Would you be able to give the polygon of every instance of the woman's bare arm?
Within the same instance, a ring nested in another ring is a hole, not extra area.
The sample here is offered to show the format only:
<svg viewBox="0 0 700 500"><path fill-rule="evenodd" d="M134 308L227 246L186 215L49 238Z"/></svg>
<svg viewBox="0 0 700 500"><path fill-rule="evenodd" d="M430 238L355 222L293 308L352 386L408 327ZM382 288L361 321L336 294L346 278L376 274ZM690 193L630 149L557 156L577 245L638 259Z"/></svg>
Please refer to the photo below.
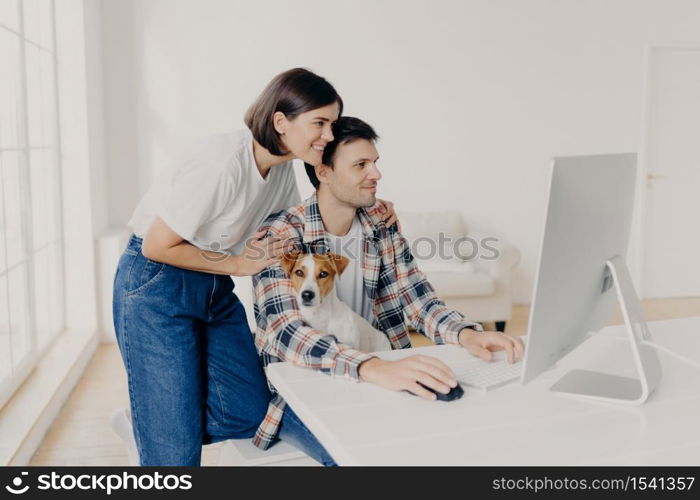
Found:
<svg viewBox="0 0 700 500"><path fill-rule="evenodd" d="M255 233L241 255L229 255L217 252L204 251L185 241L166 224L160 217L156 218L143 239L142 252L145 257L152 260L185 269L215 274L241 276L246 276L255 274L276 261L284 252L288 240L282 240L275 238L268 238L258 242L258 238L263 237L264 233Z"/></svg>

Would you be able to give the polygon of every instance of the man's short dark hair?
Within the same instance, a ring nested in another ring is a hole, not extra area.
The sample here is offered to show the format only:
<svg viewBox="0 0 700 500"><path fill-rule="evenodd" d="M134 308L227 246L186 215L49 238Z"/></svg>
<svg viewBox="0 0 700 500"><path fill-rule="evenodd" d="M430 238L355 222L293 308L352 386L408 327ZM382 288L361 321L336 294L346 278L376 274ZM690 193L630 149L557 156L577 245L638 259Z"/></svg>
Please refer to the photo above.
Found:
<svg viewBox="0 0 700 500"><path fill-rule="evenodd" d="M346 116L340 118L333 124L332 128L334 140L326 145L322 157L322 163L332 168L335 155L338 145L350 143L358 139L363 139L374 142L379 138L374 129L367 123L357 118ZM320 183L315 173L315 167L305 162L305 167L307 175L314 188L318 189Z"/></svg>
<svg viewBox="0 0 700 500"><path fill-rule="evenodd" d="M343 102L333 86L322 77L304 68L294 68L277 75L268 85L247 111L244 120L256 141L274 155L284 155L288 153L285 148L279 134L274 128L273 117L275 112L280 111L291 121L300 114L338 102L340 115L343 110Z"/></svg>

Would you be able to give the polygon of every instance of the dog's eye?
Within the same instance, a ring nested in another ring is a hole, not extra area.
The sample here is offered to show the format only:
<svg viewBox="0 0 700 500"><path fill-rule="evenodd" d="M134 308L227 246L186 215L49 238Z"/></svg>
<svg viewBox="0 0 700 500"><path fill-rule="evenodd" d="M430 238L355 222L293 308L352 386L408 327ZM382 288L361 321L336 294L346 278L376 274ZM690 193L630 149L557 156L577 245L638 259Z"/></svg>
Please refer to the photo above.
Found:
<svg viewBox="0 0 700 500"><path fill-rule="evenodd" d="M321 271L318 277L320 278L324 278L328 276L328 272L324 271Z"/></svg>
<svg viewBox="0 0 700 500"><path fill-rule="evenodd" d="M301 269L297 269L295 272L296 275L300 277L303 277L304 275L303 271Z"/></svg>

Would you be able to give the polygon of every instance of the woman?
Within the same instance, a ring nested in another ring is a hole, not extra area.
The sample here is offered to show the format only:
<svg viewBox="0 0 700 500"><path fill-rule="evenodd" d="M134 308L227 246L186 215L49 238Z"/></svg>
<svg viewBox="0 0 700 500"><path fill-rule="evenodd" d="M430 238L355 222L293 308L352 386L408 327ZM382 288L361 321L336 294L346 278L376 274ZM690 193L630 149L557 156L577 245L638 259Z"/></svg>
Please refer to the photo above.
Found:
<svg viewBox="0 0 700 500"><path fill-rule="evenodd" d="M267 409L270 394L257 357L243 307L234 293L231 276L253 275L279 259L287 242L273 239L257 240L263 233L253 233L269 214L301 202L291 164L295 157L313 165L320 163L324 146L333 139L331 125L342 112L343 101L328 81L304 69L293 69L276 76L245 115L246 130L208 138L177 168L167 172L148 192L135 211L129 223L134 232L119 262L114 285L114 319L119 347L127 371L133 432L141 465L200 465L201 445L232 438L252 437ZM390 203L385 206L387 224L395 221Z"/></svg>

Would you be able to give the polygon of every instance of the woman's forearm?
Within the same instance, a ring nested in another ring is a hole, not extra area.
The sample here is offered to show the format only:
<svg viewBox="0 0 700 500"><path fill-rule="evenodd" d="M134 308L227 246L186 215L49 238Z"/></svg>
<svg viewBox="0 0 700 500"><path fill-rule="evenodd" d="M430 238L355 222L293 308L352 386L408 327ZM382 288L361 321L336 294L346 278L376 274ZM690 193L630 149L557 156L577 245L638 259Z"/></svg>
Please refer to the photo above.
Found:
<svg viewBox="0 0 700 500"><path fill-rule="evenodd" d="M186 241L171 229L160 217L156 217L144 238L141 251L146 258L180 268L197 271L223 275L238 275L240 270L239 257L216 252L204 251Z"/></svg>
<svg viewBox="0 0 700 500"><path fill-rule="evenodd" d="M152 260L185 269L223 275L237 275L239 267L239 256L235 255L228 255L216 252L204 251L187 242L183 241L175 245L167 247L151 245L150 247L145 240L142 250L143 255Z"/></svg>

